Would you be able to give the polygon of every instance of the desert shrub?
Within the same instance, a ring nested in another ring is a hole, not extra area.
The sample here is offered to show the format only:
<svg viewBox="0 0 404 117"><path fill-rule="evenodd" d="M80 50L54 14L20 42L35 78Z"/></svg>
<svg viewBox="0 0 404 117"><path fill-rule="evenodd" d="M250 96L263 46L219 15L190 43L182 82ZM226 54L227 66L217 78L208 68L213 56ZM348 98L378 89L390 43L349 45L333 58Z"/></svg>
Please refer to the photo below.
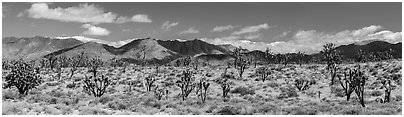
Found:
<svg viewBox="0 0 404 117"><path fill-rule="evenodd" d="M52 104L57 104L59 100L57 98L53 97L51 98L49 99L51 100L46 100L47 103Z"/></svg>
<svg viewBox="0 0 404 117"><path fill-rule="evenodd" d="M214 114L225 115L236 115L240 113L238 111L237 113L237 108L232 106L223 106L225 107L220 107L219 110Z"/></svg>
<svg viewBox="0 0 404 117"><path fill-rule="evenodd" d="M208 113L212 113L213 111L214 110L218 108L218 106L216 105L210 105L206 111L204 112Z"/></svg>
<svg viewBox="0 0 404 117"><path fill-rule="evenodd" d="M29 105L25 102L9 102L5 101L7 102L2 102L2 115L9 115L24 114L23 111L23 109L27 107Z"/></svg>
<svg viewBox="0 0 404 117"><path fill-rule="evenodd" d="M255 94L254 90L246 88L246 87L241 86L239 87L238 87L231 91L231 93L238 93L242 95L251 94L249 95L254 95Z"/></svg>
<svg viewBox="0 0 404 117"><path fill-rule="evenodd" d="M46 85L49 86L57 86L61 84L58 82L47 82Z"/></svg>
<svg viewBox="0 0 404 117"><path fill-rule="evenodd" d="M345 95L344 89L340 87L335 86L331 86L330 88L331 90L331 94L333 94L338 97L344 97Z"/></svg>
<svg viewBox="0 0 404 117"><path fill-rule="evenodd" d="M275 82L269 82L271 83L267 83L267 87L268 86L272 88L280 87L278 86L280 85Z"/></svg>
<svg viewBox="0 0 404 117"><path fill-rule="evenodd" d="M283 99L293 97L298 97L299 95L297 93L296 89L292 86L288 86L286 87L282 87L280 88L281 92L277 97L279 99Z"/></svg>
<svg viewBox="0 0 404 117"><path fill-rule="evenodd" d="M74 82L72 83L70 83L65 86L68 88L72 88L72 89L76 87L78 85Z"/></svg>
<svg viewBox="0 0 404 117"><path fill-rule="evenodd" d="M51 99L52 97L48 95L31 95L26 98L27 102L31 103L35 103L46 102L46 101Z"/></svg>
<svg viewBox="0 0 404 117"><path fill-rule="evenodd" d="M341 113L341 114L346 115L360 115L361 113L361 111L357 109L353 108L346 108L348 109L343 109Z"/></svg>
<svg viewBox="0 0 404 117"><path fill-rule="evenodd" d="M11 99L15 100L16 99L20 99L21 97L19 94L10 90L4 90L3 88L2 94L3 100L7 99Z"/></svg>
<svg viewBox="0 0 404 117"><path fill-rule="evenodd" d="M112 97L108 96L102 96L101 98L100 96L99 102L103 104L105 104L109 102L110 101L114 100Z"/></svg>
<svg viewBox="0 0 404 117"><path fill-rule="evenodd" d="M58 90L53 90L50 92L45 93L47 94L54 97L67 97L68 94L62 91Z"/></svg>
<svg viewBox="0 0 404 117"><path fill-rule="evenodd" d="M316 115L318 110L314 109L309 108L311 107L291 107L289 108L284 108L283 111L285 111L289 114L294 115Z"/></svg>
<svg viewBox="0 0 404 117"><path fill-rule="evenodd" d="M190 106L185 106L187 107L183 107L178 109L179 113L179 114L186 115L191 115L189 114L194 115L199 115L203 113L199 108L197 108Z"/></svg>
<svg viewBox="0 0 404 117"><path fill-rule="evenodd" d="M110 108L116 110L124 110L128 108L125 102L124 102L120 100L117 100L110 102L106 105Z"/></svg>
<svg viewBox="0 0 404 117"><path fill-rule="evenodd" d="M89 107L85 106L82 108L79 109L81 110L79 114L82 115L104 115L108 114L107 112L102 110L102 108L96 107Z"/></svg>
<svg viewBox="0 0 404 117"><path fill-rule="evenodd" d="M147 98L143 101L142 105L146 106L147 107L151 107L159 109L163 106L162 105L161 101L156 100L153 98Z"/></svg>
<svg viewBox="0 0 404 117"><path fill-rule="evenodd" d="M373 96L379 96L383 95L383 92L377 90L373 90L370 95Z"/></svg>
<svg viewBox="0 0 404 117"><path fill-rule="evenodd" d="M401 95L397 95L394 99L394 100L399 102L400 101L402 100L402 96Z"/></svg>
<svg viewBox="0 0 404 117"><path fill-rule="evenodd" d="M259 110L256 110L260 113L267 114L275 114L277 109L277 105L275 105L271 103L263 103L265 104L257 105L257 109Z"/></svg>
<svg viewBox="0 0 404 117"><path fill-rule="evenodd" d="M57 109L54 107L50 105L46 105L48 106L45 106L43 111L47 114L56 115L61 114L61 112Z"/></svg>

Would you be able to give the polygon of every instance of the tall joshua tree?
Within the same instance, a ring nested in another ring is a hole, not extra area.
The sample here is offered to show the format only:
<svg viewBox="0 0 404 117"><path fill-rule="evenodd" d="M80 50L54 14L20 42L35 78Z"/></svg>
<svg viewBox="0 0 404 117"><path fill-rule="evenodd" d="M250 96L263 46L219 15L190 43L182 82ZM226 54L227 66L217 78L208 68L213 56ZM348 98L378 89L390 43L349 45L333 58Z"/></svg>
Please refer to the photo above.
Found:
<svg viewBox="0 0 404 117"><path fill-rule="evenodd" d="M327 65L327 68L325 68L329 71L331 78L331 85L334 85L334 80L337 74L338 68L339 70L338 64L342 63L341 62L341 57L338 50L336 50L336 46L332 43L328 43L324 45L323 46L323 50L320 52L323 56L323 61L325 61Z"/></svg>

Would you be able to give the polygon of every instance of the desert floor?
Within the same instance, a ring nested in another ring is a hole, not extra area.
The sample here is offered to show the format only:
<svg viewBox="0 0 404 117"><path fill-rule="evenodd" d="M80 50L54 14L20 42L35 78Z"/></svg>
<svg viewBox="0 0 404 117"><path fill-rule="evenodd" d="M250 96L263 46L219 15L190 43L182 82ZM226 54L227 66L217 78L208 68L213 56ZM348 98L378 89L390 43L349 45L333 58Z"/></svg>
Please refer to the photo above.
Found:
<svg viewBox="0 0 404 117"><path fill-rule="evenodd" d="M397 115L402 115L402 96L401 75L402 71L401 60L389 60L389 61L361 63L362 68L368 78L365 88L365 99L366 107L361 107L356 98L356 93L352 93L350 101L347 101L343 91L338 81L333 86L329 86L330 80L328 73L325 69L325 65L316 64L292 65L288 65L284 67L281 65L268 65L272 68L281 68L275 69L273 74L263 83L255 72L258 67L250 66L243 75L243 78L238 78L238 73L236 69L232 68L228 68L226 76L231 84L231 90L228 98L223 100L221 87L216 81L221 78L226 66L200 66L194 73L195 82L200 81L197 79L206 78L211 83L208 93L208 97L205 103L201 103L201 101L196 95L194 90L184 102L178 95L181 92L179 87L175 85L175 82L180 79L182 72L187 67L181 67L161 66L157 78L157 85L164 85L170 92L167 98L165 96L160 100L155 98L153 92L147 92L145 87L141 84L133 86L132 90L129 89L128 81L133 81L144 82L144 78L151 73L156 73L155 67L144 67L136 66L128 67L126 72L122 73L122 68L103 67L99 72L114 80L113 84L108 88L106 93L102 97L98 98L91 96L84 92L82 86L84 85L81 80L84 78L84 74L90 75L86 68L82 68L70 79L69 68L64 68L61 79L55 79L56 73L46 70L40 72L46 82L37 88L30 91L28 95L21 98L15 89L2 89L2 115L18 114L27 115L48 114L103 114L112 114L117 115L124 114L132 114L163 115L167 114L182 115L193 114L197 115L202 114L206 115L213 114L242 114L299 115L313 114L328 115L334 115L379 114L383 115L390 114ZM378 80L385 77L389 77L394 80L393 84L397 87L391 93L391 102L387 103L383 103L375 102L376 98L384 98L384 90L380 89L381 85ZM316 83L307 90L303 91L298 91L294 84L294 79L303 77L315 79ZM344 68L351 68L355 64L340 64ZM66 87L74 82L81 86L71 87ZM8 74L11 70L3 70L3 77Z"/></svg>

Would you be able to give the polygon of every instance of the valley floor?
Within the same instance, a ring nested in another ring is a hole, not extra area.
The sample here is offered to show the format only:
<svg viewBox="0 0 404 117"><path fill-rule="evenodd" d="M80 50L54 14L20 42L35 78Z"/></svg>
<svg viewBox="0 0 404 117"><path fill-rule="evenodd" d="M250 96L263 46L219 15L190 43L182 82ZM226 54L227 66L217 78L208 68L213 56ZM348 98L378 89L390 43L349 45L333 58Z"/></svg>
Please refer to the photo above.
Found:
<svg viewBox="0 0 404 117"><path fill-rule="evenodd" d="M227 75L231 84L231 90L228 98L224 99L221 97L222 93L221 86L214 81L221 78L226 66L200 66L193 76L198 82L200 78L207 78L211 84L209 88L208 95L206 102L203 105L194 90L184 102L178 95L181 91L179 87L174 83L181 78L182 71L187 68L181 67L161 66L157 78L157 84L165 83L166 87L170 92L167 98L157 100L154 96L153 92L147 92L145 87L141 85L135 87L130 90L127 81L137 81L144 82L144 78L149 74L155 72L155 67L128 67L126 72L122 73L121 67L116 69L111 67L104 68L98 73L102 73L113 80L114 84L110 86L102 97L96 98L83 92L82 84L83 74L88 74L87 69L83 68L70 79L69 68L63 69L61 80L53 78L57 75L49 70L41 72L46 82L36 89L31 90L27 96L20 98L16 89L2 89L2 114L6 115L19 114L23 115L52 114L64 114L68 115L85 114L111 114L116 115L125 114L132 114L163 115L167 114L182 115L192 114L197 115L223 114L292 115L346 115L366 114L377 115L402 115L402 99L401 72L402 74L401 60L392 60L379 62L361 63L362 67L369 78L365 87L365 101L366 107L362 107L356 100L357 96L353 93L350 101L347 101L342 88L337 82L334 86L329 86L330 80L324 65L317 64L293 65L288 65L284 67L281 65L269 65L274 68L283 67L273 73L267 81L262 82L255 73L256 69L254 66L249 66L242 78L238 78L238 74L237 70L233 68L228 68ZM388 103L383 103L375 102L376 98L384 98L384 91L376 80L388 76L395 77L394 83L396 87L391 94L392 101ZM312 85L308 90L302 91L298 91L294 85L294 79L304 77L316 79L316 84ZM354 66L354 64L343 64L342 67L347 68ZM67 87L74 82L82 86L72 87ZM3 77L8 74L9 70L3 70Z"/></svg>

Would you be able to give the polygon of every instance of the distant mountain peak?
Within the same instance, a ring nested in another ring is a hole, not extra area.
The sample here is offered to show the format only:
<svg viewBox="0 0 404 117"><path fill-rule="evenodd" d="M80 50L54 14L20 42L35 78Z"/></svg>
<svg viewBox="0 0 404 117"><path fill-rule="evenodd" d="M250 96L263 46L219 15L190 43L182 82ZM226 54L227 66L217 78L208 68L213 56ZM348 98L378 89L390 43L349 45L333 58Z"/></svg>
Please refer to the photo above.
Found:
<svg viewBox="0 0 404 117"><path fill-rule="evenodd" d="M90 42L94 42L104 44L115 47L117 48L122 46L128 43L129 43L134 40L139 39L141 38L136 38L130 39L119 41L112 42L103 40L102 39L98 39L90 38L82 36L73 36L71 37L55 37L52 39L72 39L70 38L76 39L83 42L83 43Z"/></svg>

